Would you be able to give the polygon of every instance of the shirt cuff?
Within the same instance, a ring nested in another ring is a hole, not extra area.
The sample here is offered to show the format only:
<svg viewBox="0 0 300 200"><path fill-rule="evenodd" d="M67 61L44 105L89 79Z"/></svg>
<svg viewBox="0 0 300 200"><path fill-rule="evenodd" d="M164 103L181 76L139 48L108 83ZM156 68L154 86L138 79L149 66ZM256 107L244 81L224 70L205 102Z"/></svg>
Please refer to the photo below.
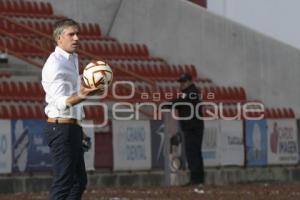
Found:
<svg viewBox="0 0 300 200"><path fill-rule="evenodd" d="M66 110L67 108L66 99L67 101L68 96L64 96L60 97L56 100L55 105L58 110Z"/></svg>

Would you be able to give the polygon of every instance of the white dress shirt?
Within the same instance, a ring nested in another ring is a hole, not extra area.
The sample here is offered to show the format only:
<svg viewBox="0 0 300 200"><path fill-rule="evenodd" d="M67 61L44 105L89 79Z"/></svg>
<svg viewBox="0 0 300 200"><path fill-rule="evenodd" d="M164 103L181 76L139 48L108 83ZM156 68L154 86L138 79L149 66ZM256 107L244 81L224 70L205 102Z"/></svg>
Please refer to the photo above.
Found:
<svg viewBox="0 0 300 200"><path fill-rule="evenodd" d="M70 107L68 107L66 103L66 99L70 96L77 94L80 88L79 67L77 54L71 54L65 51L57 46L48 58L45 64L42 71L42 83L46 96L45 98L47 105L45 108L46 115L50 118L72 118L80 120L82 119L84 115L82 107L80 104Z"/></svg>

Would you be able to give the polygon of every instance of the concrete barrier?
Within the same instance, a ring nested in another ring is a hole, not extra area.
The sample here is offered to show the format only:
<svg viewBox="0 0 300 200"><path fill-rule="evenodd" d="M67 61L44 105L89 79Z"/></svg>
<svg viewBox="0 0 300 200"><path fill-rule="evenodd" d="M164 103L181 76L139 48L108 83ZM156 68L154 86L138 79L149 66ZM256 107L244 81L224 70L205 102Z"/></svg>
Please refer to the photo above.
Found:
<svg viewBox="0 0 300 200"><path fill-rule="evenodd" d="M300 166L274 166L270 167L243 168L237 167L215 168L208 168L205 170L206 178L206 184L211 185L242 184L240 183L257 183L280 182L293 182L300 181ZM88 184L88 188L120 187L151 187L149 186L155 187L164 186L164 175L163 171L135 172L130 172L114 173L97 171L89 174L88 177L89 181ZM34 175L28 176L22 175L24 176L16 176L12 177L4 176L0 176L0 193L35 192L48 191L51 184L51 175ZM189 172L180 172L177 174L172 174L171 178L173 185L182 185L188 182Z"/></svg>

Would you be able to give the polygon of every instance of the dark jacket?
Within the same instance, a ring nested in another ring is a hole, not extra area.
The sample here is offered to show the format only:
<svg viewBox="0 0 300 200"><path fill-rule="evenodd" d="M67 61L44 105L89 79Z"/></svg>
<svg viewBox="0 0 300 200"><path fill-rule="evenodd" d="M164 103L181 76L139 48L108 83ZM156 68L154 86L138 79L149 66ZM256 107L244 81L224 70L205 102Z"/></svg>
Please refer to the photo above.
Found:
<svg viewBox="0 0 300 200"><path fill-rule="evenodd" d="M183 92L182 96L172 101L173 104L179 102L190 103L193 105L192 108L186 105L180 105L176 106L176 108L178 112L179 117L185 117L190 116L191 110L192 109L194 109L194 114L191 120L180 120L180 124L182 131L195 132L202 132L204 128L204 123L202 119L197 118L196 112L198 112L199 116L203 116L202 113L202 107L201 105L197 111L196 109L196 105L200 103L201 101L198 90L194 84L192 84L187 88L181 91Z"/></svg>

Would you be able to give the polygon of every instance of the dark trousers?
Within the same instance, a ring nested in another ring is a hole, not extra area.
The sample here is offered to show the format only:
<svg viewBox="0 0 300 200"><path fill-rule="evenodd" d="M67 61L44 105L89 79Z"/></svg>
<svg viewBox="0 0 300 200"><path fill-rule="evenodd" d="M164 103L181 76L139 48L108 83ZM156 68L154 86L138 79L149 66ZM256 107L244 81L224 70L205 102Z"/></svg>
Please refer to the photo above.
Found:
<svg viewBox="0 0 300 200"><path fill-rule="evenodd" d="M80 200L83 193L85 189L87 182L87 178L83 154L82 144L82 140L83 134L82 129L79 125L73 124L69 124L47 123L46 128L46 135L48 142L53 163L53 173L54 175L51 190L49 196L49 200Z"/></svg>
<svg viewBox="0 0 300 200"><path fill-rule="evenodd" d="M193 184L200 184L204 183L204 169L202 153L202 149L203 131L184 131L185 141L185 151L189 169L190 171L190 183Z"/></svg>

